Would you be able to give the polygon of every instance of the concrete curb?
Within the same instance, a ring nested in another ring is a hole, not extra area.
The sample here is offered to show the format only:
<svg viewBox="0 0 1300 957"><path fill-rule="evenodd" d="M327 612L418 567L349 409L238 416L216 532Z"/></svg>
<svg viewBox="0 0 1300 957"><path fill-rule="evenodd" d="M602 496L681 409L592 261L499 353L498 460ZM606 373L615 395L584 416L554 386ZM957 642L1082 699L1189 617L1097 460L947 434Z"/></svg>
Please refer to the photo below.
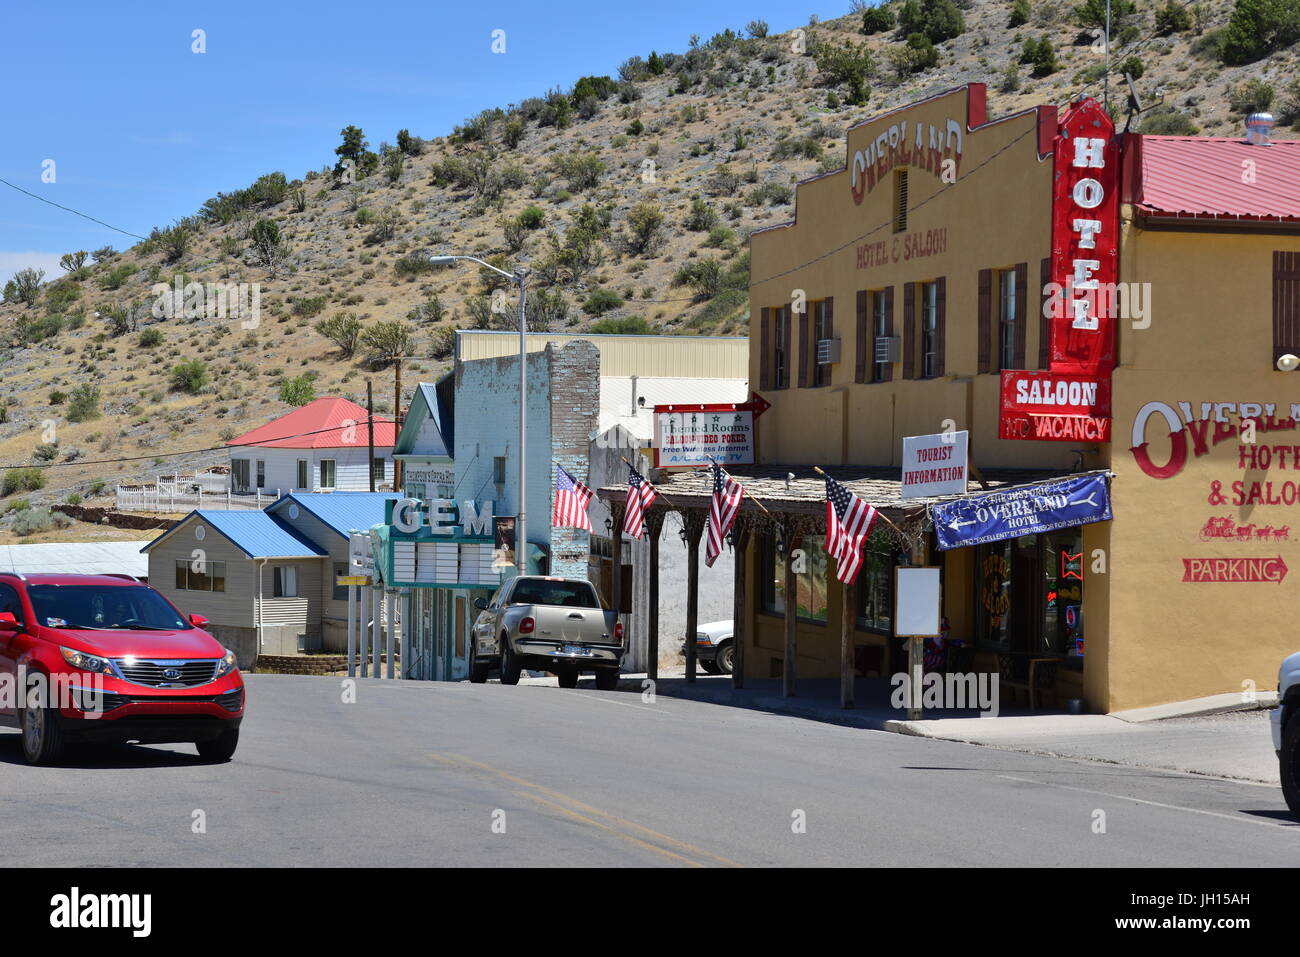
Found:
<svg viewBox="0 0 1300 957"><path fill-rule="evenodd" d="M1170 718L1199 716L1242 711L1270 709L1278 704L1277 691L1256 691L1254 702L1242 701L1242 692L1215 695L1141 708L1112 712L1108 716L1127 722L1139 723Z"/></svg>

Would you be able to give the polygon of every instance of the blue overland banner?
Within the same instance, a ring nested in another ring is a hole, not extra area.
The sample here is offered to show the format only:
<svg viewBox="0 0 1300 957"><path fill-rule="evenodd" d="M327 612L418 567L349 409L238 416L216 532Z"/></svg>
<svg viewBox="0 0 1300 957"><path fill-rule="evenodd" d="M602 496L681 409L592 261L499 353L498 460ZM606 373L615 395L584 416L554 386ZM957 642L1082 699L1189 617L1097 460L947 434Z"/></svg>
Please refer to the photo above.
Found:
<svg viewBox="0 0 1300 957"><path fill-rule="evenodd" d="M1106 474L1092 474L1000 492L992 492L930 506L940 551L981 544L1112 519L1108 480Z"/></svg>

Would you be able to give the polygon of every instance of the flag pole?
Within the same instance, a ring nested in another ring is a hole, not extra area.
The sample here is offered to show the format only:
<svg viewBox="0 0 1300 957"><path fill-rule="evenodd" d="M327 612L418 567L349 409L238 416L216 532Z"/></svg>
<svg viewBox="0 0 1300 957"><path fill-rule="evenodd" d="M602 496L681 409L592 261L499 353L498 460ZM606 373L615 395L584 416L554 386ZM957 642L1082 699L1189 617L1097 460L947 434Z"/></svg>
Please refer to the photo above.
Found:
<svg viewBox="0 0 1300 957"><path fill-rule="evenodd" d="M659 490L658 486L656 486L656 493L658 498L662 498L664 502L673 508L679 508L672 501ZM636 469L636 466L632 463L624 456L619 456L629 468Z"/></svg>
<svg viewBox="0 0 1300 957"><path fill-rule="evenodd" d="M896 524L889 519L880 509L876 509L877 516L898 532L902 536L906 539L906 533ZM821 467L813 466L814 471L825 478L826 474Z"/></svg>
<svg viewBox="0 0 1300 957"><path fill-rule="evenodd" d="M770 518L776 519L772 514L741 482L737 484L741 484L744 494L760 508ZM705 456L726 475L730 478L735 478L711 456Z"/></svg>

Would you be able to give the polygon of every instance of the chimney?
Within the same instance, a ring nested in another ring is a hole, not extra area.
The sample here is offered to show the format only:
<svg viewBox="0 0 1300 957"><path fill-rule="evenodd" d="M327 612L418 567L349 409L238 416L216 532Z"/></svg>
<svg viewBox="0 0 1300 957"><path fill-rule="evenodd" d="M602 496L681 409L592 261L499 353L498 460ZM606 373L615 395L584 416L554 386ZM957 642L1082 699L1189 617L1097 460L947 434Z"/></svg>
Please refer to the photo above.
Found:
<svg viewBox="0 0 1300 957"><path fill-rule="evenodd" d="M1271 133L1275 124L1275 119L1271 113L1263 112L1249 114L1246 120L1247 133L1246 142L1251 145L1264 146L1270 146Z"/></svg>
<svg viewBox="0 0 1300 957"><path fill-rule="evenodd" d="M630 415L634 417L638 414L638 375L631 375L631 396Z"/></svg>

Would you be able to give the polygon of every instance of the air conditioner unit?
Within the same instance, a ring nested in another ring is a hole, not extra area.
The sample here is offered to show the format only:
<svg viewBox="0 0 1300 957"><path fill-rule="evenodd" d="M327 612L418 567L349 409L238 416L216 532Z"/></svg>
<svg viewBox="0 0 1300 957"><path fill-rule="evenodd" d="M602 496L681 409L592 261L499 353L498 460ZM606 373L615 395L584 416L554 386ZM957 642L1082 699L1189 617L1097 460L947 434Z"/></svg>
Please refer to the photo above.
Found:
<svg viewBox="0 0 1300 957"><path fill-rule="evenodd" d="M899 361L901 348L900 343L900 337L883 337L875 339L875 350L874 361L878 363L891 363Z"/></svg>
<svg viewBox="0 0 1300 957"><path fill-rule="evenodd" d="M817 341L817 363L822 365L839 363L840 359L841 339L825 339Z"/></svg>

